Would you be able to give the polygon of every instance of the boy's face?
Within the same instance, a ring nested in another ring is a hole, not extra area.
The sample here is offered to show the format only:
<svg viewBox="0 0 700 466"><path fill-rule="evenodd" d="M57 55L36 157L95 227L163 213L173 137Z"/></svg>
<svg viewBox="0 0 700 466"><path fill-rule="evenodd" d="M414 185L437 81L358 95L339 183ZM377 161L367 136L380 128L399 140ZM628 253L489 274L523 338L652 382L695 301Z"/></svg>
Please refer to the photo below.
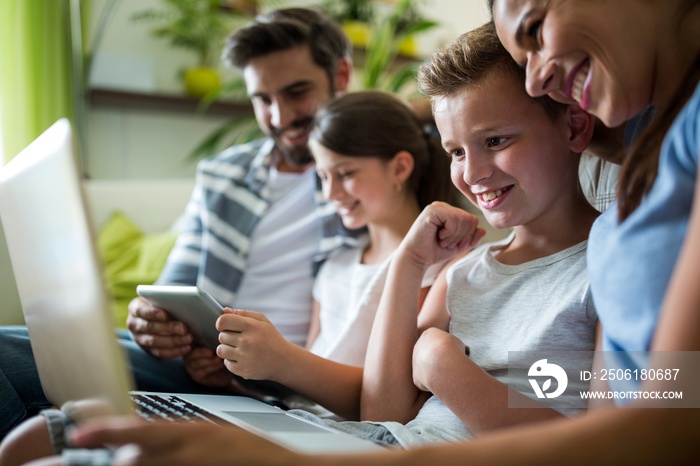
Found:
<svg viewBox="0 0 700 466"><path fill-rule="evenodd" d="M243 70L243 75L258 124L265 133L274 138L277 146L283 153L287 162L295 166L304 166L312 162L308 147L308 138L313 118L317 110L330 100L334 91L344 91L347 86L346 76L338 76L334 83L330 83L326 71L314 62L308 45L301 45L290 49L270 53L250 60ZM344 66L339 66L339 74L345 70Z"/></svg>
<svg viewBox="0 0 700 466"><path fill-rule="evenodd" d="M541 225L548 227L547 223L557 215L557 206L564 206L576 194L579 158L571 153L569 141L570 130L564 114L554 122L534 100L528 96L515 77L492 71L479 82L462 88L435 103L435 120L442 138L442 145L451 157L451 179L456 186L484 215L489 224L497 228L507 228L523 225Z"/></svg>

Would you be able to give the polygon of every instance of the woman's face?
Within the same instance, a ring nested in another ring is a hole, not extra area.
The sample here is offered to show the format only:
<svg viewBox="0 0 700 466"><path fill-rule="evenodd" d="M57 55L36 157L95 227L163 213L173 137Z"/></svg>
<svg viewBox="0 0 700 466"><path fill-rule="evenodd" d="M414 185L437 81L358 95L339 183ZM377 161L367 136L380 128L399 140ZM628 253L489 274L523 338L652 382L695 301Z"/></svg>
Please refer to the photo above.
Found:
<svg viewBox="0 0 700 466"><path fill-rule="evenodd" d="M494 0L493 16L499 38L515 60L527 69L527 92L534 97L548 94L556 100L567 103L575 102L611 127L618 126L641 111L651 103L654 89L654 68L656 57L649 11L637 0Z"/></svg>

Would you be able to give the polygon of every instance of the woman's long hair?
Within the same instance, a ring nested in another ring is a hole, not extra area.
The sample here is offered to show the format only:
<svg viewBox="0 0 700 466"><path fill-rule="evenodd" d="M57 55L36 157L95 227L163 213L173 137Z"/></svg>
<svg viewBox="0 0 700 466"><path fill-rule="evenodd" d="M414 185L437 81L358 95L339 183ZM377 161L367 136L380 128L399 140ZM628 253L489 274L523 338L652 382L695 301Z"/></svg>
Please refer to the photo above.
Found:
<svg viewBox="0 0 700 466"><path fill-rule="evenodd" d="M650 124L632 144L622 166L618 190L618 202L619 220L623 221L638 207L651 188L657 176L661 147L666 134L676 117L695 90L700 79L700 55L694 63L667 107L663 109L655 116Z"/></svg>

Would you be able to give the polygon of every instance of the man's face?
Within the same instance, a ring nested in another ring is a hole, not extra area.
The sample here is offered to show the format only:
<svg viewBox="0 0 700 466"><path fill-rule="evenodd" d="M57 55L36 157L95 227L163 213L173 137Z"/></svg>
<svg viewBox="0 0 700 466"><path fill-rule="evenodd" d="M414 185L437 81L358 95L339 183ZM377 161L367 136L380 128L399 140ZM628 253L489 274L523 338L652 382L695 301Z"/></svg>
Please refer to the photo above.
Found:
<svg viewBox="0 0 700 466"><path fill-rule="evenodd" d="M249 96L252 102L257 122L263 131L273 138L284 156L286 162L296 167L306 166L313 161L308 148L308 138L314 116L317 110L332 98L334 86L330 83L325 70L314 63L308 45L302 45L291 49L271 53L252 59L243 70L243 75ZM334 89L342 91L346 87L341 83L341 89Z"/></svg>

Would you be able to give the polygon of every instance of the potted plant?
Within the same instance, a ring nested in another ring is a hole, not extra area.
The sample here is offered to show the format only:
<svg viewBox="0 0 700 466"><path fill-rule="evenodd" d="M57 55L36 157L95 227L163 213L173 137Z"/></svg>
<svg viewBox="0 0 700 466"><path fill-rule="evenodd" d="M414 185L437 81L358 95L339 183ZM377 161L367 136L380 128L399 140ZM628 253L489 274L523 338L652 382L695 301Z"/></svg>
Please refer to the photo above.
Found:
<svg viewBox="0 0 700 466"><path fill-rule="evenodd" d="M172 46L189 50L196 53L197 63L183 72L183 80L186 92L193 97L201 97L221 87L221 80L217 67L224 39L232 27L233 21L243 15L227 4L222 4L220 0L162 0L164 8L144 10L133 15L132 20L139 22L148 22L157 24L151 32L156 37L168 39Z"/></svg>
<svg viewBox="0 0 700 466"><path fill-rule="evenodd" d="M372 0L326 0L321 7L341 26L353 45L359 47L363 48L367 46L370 24L373 20L375 15L375 9Z"/></svg>
<svg viewBox="0 0 700 466"><path fill-rule="evenodd" d="M407 40L437 26L437 22L423 18L417 12L414 0L399 0L382 14L374 10L374 3L370 0L332 0L323 6L336 21L343 21L332 3L342 4L353 14L360 12L368 21L368 33L365 38L363 63L357 68L361 73L359 87L365 89L381 89L396 93L403 93L407 84L414 83L416 70L420 62L416 59L409 59L402 65L397 65L397 56L401 54ZM253 117L234 117L206 137L190 154L191 160L197 160L214 154L228 144L246 142L262 135ZM201 108L205 108L223 95L235 95L240 99L246 98L243 80L240 76L227 83L217 92L212 93L202 99Z"/></svg>
<svg viewBox="0 0 700 466"><path fill-rule="evenodd" d="M396 59L402 52L408 55L406 50L411 50L410 56L414 56L416 44L412 42L416 36L436 27L439 23L424 18L419 15L412 0L398 0L391 10L385 15L375 15L370 25L370 32L367 43L365 60L362 68L361 86L366 89L377 88L400 94L406 84L414 80L419 61L410 60L402 66L395 68Z"/></svg>
<svg viewBox="0 0 700 466"><path fill-rule="evenodd" d="M402 55L412 57L416 55L415 35L420 32L420 28L427 29L436 25L434 22L425 19L419 12L415 1L411 0L404 2L394 1L395 5L391 8L388 19L386 13L386 8L391 6L377 4L376 0L325 0L322 5L323 9L337 22L341 25L353 45L363 49L368 48L373 40L372 35L376 33L377 28L387 21L392 21L391 30L402 37L398 42L398 52ZM424 28L427 23L432 25Z"/></svg>

